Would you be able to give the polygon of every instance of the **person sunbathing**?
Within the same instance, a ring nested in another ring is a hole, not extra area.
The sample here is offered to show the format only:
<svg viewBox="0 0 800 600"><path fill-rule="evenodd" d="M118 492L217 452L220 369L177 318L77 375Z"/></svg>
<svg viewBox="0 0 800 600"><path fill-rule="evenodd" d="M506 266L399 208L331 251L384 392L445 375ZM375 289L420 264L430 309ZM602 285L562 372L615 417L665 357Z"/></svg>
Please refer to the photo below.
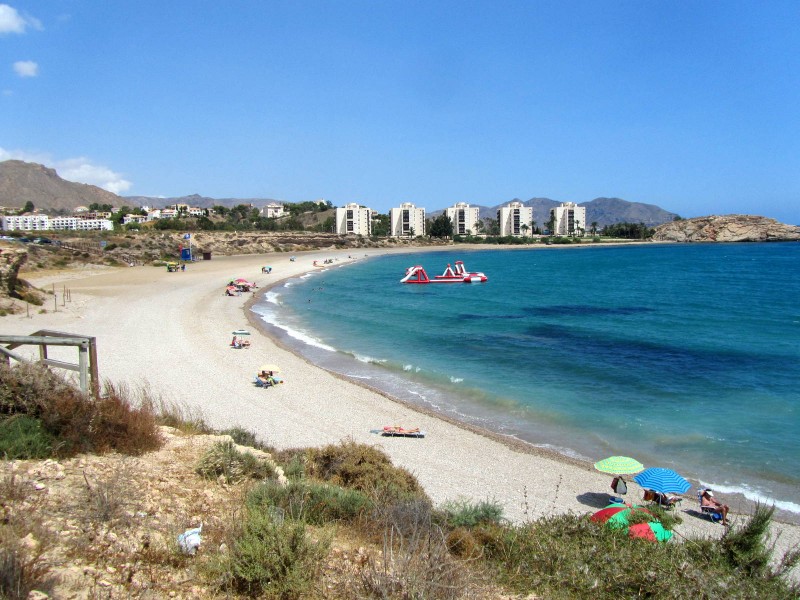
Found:
<svg viewBox="0 0 800 600"><path fill-rule="evenodd" d="M709 509L722 516L722 525L728 525L727 517L729 509L728 505L723 504L714 498L713 491L709 489L707 489L702 492L700 501L701 507Z"/></svg>
<svg viewBox="0 0 800 600"><path fill-rule="evenodd" d="M669 508L673 507L683 499L678 496L667 496L667 495L653 490L648 489L644 491L643 500L650 501L658 504L664 507Z"/></svg>

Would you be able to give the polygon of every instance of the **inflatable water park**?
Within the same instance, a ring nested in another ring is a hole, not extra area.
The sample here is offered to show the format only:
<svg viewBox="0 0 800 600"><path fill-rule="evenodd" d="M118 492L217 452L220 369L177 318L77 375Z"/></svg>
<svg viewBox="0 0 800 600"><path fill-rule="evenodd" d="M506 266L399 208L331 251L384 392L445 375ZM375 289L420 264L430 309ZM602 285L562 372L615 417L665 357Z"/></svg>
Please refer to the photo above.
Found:
<svg viewBox="0 0 800 600"><path fill-rule="evenodd" d="M485 282L489 280L483 272L469 272L464 265L463 261L455 261L455 267L448 264L442 275L437 275L430 279L424 268L420 265L409 267L400 283L409 284L455 283L468 283Z"/></svg>

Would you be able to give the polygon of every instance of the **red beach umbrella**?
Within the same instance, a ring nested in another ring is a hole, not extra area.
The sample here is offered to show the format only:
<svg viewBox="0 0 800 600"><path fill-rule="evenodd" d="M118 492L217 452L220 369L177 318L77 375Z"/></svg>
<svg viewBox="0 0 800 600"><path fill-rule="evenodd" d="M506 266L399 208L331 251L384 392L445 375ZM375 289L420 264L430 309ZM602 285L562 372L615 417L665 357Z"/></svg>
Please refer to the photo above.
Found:
<svg viewBox="0 0 800 600"><path fill-rule="evenodd" d="M669 540L673 535L671 531L664 529L663 525L659 522L650 522L646 523L640 523L630 526L628 530L629 537L634 538L640 538L655 542L661 541L664 542Z"/></svg>
<svg viewBox="0 0 800 600"><path fill-rule="evenodd" d="M591 520L595 522L605 523L614 528L623 528L629 525L628 517L634 512L643 512L649 515L653 515L646 509L641 507L624 504L613 503L597 512L592 515Z"/></svg>

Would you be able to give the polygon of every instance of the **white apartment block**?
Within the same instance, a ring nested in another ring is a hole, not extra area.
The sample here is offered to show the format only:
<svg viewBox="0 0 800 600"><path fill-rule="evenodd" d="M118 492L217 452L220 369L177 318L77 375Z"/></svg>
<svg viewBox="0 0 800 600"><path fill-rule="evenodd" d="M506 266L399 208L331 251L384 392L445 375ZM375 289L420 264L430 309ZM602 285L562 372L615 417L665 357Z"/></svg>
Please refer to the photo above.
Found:
<svg viewBox="0 0 800 600"><path fill-rule="evenodd" d="M501 207L497 212L500 230L500 236L524 236L529 233L533 219L533 208L524 206L521 202L514 201L505 206Z"/></svg>
<svg viewBox="0 0 800 600"><path fill-rule="evenodd" d="M390 222L389 237L407 237L412 235L421 236L425 234L425 208L416 208L414 204L410 203L402 203L399 208L392 208L390 211Z"/></svg>
<svg viewBox="0 0 800 600"><path fill-rule="evenodd" d="M566 202L557 207L551 209L551 216L554 217L554 225L551 234L558 235L571 235L584 232L586 228L586 211L585 207L580 207L572 202Z"/></svg>
<svg viewBox="0 0 800 600"><path fill-rule="evenodd" d="M10 231L20 230L21 231L38 231L50 229L49 217L45 215L22 215L18 216L2 216L3 230Z"/></svg>
<svg viewBox="0 0 800 600"><path fill-rule="evenodd" d="M354 234L367 236L371 235L371 209L360 206L356 203L349 203L343 207L336 209L335 223L336 227L336 233L340 235Z"/></svg>
<svg viewBox="0 0 800 600"><path fill-rule="evenodd" d="M267 218L277 218L281 217L285 214L285 210L283 205L279 203L272 202L264 206L261 212Z"/></svg>
<svg viewBox="0 0 800 600"><path fill-rule="evenodd" d="M113 230L113 223L107 219L84 219L76 217L55 217L51 218L45 215L25 215L21 216L7 216L2 218L2 226L4 230L9 231L17 230L26 231L65 230L78 230L82 231L95 230Z"/></svg>
<svg viewBox="0 0 800 600"><path fill-rule="evenodd" d="M466 203L458 203L453 206L446 209L446 213L452 222L454 235L466 235L468 231L473 234L476 233L476 225L480 220L479 211L479 207L471 207Z"/></svg>
<svg viewBox="0 0 800 600"><path fill-rule="evenodd" d="M55 217L50 220L50 229L55 230L74 230L78 231L113 230L113 224L111 220L107 219L85 219L77 217Z"/></svg>

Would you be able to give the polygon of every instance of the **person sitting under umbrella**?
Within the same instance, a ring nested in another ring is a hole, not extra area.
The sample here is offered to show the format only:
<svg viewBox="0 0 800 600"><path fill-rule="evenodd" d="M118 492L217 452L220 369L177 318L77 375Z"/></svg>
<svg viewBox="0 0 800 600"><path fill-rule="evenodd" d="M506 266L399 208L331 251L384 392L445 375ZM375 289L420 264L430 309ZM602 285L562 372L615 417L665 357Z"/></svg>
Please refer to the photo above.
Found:
<svg viewBox="0 0 800 600"><path fill-rule="evenodd" d="M701 494L700 501L701 507L707 508L722 516L722 525L728 525L727 517L729 509L728 505L723 504L714 498L712 489L706 489Z"/></svg>

